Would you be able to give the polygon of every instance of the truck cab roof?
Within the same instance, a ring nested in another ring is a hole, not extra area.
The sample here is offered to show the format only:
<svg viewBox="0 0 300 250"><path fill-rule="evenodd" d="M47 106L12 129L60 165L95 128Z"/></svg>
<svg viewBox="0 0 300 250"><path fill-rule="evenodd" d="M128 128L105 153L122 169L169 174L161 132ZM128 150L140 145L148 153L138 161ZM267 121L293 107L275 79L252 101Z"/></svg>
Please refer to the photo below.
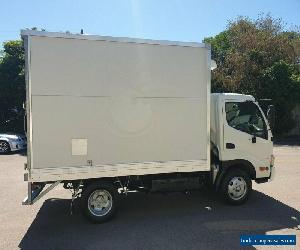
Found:
<svg viewBox="0 0 300 250"><path fill-rule="evenodd" d="M254 103L255 99L252 95L248 95L235 93L214 93L212 94L211 94L213 98L229 99L231 99L235 101L253 101Z"/></svg>

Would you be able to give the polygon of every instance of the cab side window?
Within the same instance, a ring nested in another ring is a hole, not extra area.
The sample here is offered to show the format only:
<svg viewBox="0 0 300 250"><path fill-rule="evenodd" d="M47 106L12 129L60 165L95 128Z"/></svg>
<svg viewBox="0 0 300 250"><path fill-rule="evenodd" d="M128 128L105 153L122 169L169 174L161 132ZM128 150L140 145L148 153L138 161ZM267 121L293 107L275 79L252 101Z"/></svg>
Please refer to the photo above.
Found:
<svg viewBox="0 0 300 250"><path fill-rule="evenodd" d="M267 139L267 132L265 123L262 115L256 104L252 102L228 102L225 104L226 118L227 122L229 126L233 127L233 128L252 135L263 138L263 139Z"/></svg>

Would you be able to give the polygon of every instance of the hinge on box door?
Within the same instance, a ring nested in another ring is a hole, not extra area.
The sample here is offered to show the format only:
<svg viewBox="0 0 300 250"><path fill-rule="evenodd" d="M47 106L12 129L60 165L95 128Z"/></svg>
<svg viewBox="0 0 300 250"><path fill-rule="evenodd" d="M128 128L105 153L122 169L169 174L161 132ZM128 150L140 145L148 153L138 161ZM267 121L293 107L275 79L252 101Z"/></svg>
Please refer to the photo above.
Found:
<svg viewBox="0 0 300 250"><path fill-rule="evenodd" d="M25 170L29 169L27 167L27 163L24 163L24 170Z"/></svg>
<svg viewBox="0 0 300 250"><path fill-rule="evenodd" d="M88 166L92 166L92 160L87 160L87 164Z"/></svg>

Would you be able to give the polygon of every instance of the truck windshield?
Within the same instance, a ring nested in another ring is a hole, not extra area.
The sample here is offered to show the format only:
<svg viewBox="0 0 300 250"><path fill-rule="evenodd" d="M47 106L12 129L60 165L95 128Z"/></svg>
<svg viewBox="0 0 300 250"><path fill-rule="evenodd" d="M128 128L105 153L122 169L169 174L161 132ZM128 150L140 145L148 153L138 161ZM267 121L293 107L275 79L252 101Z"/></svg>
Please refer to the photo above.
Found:
<svg viewBox="0 0 300 250"><path fill-rule="evenodd" d="M247 101L249 102L228 102L225 104L226 118L228 125L236 129L246 133L260 137L267 140L267 131L265 122L263 117L259 109L255 103Z"/></svg>

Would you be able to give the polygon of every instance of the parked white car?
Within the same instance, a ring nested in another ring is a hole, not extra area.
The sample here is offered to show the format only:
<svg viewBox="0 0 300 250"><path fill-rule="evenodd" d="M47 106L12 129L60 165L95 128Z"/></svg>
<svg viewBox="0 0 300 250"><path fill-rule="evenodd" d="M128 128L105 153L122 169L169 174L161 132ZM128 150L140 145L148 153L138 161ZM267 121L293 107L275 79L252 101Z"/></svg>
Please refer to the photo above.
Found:
<svg viewBox="0 0 300 250"><path fill-rule="evenodd" d="M7 152L22 150L27 148L27 141L26 136L20 134L6 133L1 133L0 136L0 153L9 153Z"/></svg>

